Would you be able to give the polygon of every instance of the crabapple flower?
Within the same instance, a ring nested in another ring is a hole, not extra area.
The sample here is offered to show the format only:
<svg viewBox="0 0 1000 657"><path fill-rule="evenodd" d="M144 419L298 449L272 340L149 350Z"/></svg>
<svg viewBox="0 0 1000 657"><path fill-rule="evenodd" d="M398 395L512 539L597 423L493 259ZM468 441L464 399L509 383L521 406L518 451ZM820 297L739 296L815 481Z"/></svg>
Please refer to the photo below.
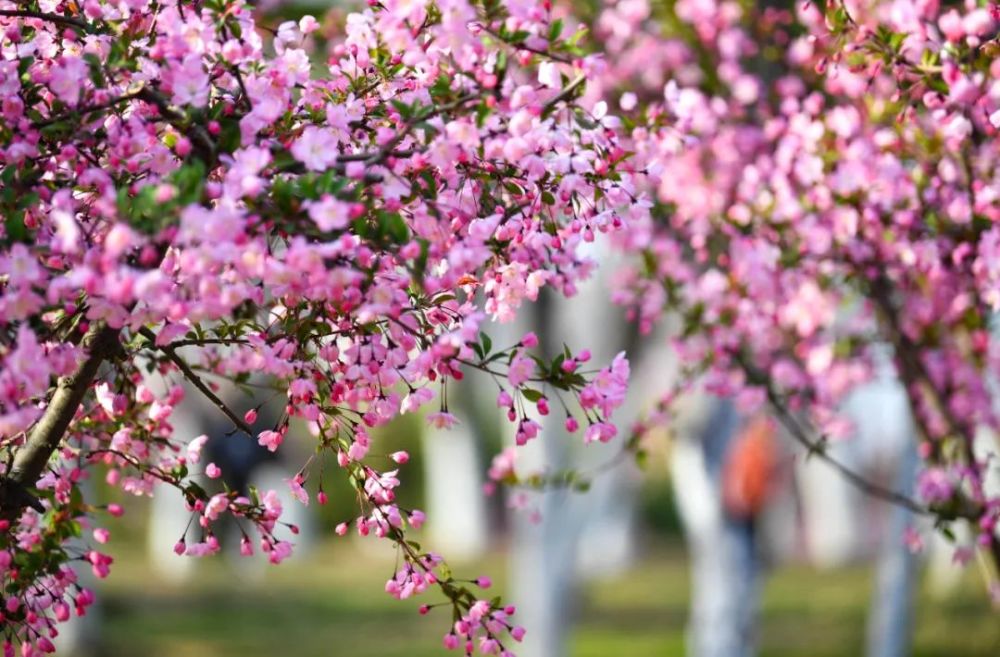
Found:
<svg viewBox="0 0 1000 657"><path fill-rule="evenodd" d="M340 230L346 227L350 220L350 208L349 204L339 201L329 195L324 195L320 200L308 203L308 212L310 217L320 229L325 231Z"/></svg>
<svg viewBox="0 0 1000 657"><path fill-rule="evenodd" d="M458 419L452 414L447 412L442 411L428 415L427 420L430 425L438 429L449 429L458 423Z"/></svg>
<svg viewBox="0 0 1000 657"><path fill-rule="evenodd" d="M283 436L278 432L271 430L264 430L258 436L258 444L266 448L271 452L275 452L283 441Z"/></svg>
<svg viewBox="0 0 1000 657"><path fill-rule="evenodd" d="M338 141L333 131L315 126L308 126L303 131L302 135L298 137L291 147L291 154L298 160L304 164L307 169L315 171L324 171L333 165L337 160L337 149Z"/></svg>

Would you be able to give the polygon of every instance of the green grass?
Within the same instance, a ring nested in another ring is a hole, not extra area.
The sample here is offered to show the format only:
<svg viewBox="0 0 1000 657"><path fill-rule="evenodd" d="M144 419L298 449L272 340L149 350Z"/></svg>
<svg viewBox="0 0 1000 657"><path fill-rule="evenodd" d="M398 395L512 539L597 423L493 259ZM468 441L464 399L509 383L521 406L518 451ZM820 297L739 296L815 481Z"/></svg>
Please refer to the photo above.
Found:
<svg viewBox="0 0 1000 657"><path fill-rule="evenodd" d="M425 619L415 612L420 601L397 602L380 590L393 568L392 555L366 556L356 546L337 541L319 548L306 561L269 569L263 582L246 583L220 559L206 560L195 584L174 587L151 579L137 554L120 554L116 570L104 589L105 623L102 654L111 657L251 657L255 655L298 657L429 657L447 654L439 645L448 621L443 612ZM670 656L683 655L688 585L683 551L669 545L656 545L634 569L619 577L590 583L576 600L572 657ZM797 566L774 572L764 588L761 657L828 657L861 655L870 573L862 568L823 573ZM994 657L1000 654L1000 616L990 610L973 571L958 593L947 602L933 602L921 594L914 657ZM472 576L487 572L502 580L503 559L496 557L474 566L455 569Z"/></svg>

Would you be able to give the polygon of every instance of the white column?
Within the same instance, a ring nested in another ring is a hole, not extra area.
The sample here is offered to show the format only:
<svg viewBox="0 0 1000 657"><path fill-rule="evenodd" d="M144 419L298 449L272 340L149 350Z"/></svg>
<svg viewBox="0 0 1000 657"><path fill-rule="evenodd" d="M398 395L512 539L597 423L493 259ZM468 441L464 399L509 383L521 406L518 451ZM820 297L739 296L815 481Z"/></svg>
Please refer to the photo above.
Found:
<svg viewBox="0 0 1000 657"><path fill-rule="evenodd" d="M475 429L467 414L451 409L460 419L460 423L446 431L427 426L423 433L423 441L428 519L427 527L432 548L453 559L468 560L481 556L488 547L489 529L483 490L484 482Z"/></svg>

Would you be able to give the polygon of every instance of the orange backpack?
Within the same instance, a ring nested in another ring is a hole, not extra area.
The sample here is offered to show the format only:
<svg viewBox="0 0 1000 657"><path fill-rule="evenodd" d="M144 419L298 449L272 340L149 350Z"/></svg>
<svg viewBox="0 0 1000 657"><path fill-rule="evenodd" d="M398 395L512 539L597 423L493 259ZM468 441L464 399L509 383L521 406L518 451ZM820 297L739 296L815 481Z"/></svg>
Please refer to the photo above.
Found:
<svg viewBox="0 0 1000 657"><path fill-rule="evenodd" d="M765 415L758 415L748 421L736 437L724 461L722 473L722 490L724 507L734 517L749 518L757 516L774 491L778 472L779 454L773 421Z"/></svg>

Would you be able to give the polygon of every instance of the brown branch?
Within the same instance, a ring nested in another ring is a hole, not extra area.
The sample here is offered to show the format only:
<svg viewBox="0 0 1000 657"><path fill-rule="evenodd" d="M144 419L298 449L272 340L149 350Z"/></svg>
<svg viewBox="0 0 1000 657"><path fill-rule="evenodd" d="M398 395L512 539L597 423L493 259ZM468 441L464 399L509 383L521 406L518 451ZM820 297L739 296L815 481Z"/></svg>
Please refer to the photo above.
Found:
<svg viewBox="0 0 1000 657"><path fill-rule="evenodd" d="M378 157L380 152L375 152L365 152L349 154L340 154L336 157L338 162L370 161L373 157ZM386 153L387 157L401 158L413 156L417 151L410 149L408 150L396 150Z"/></svg>
<svg viewBox="0 0 1000 657"><path fill-rule="evenodd" d="M189 136L196 153L204 162L209 169L213 168L217 162L217 154L214 142L205 130L200 125L189 125L186 116L182 113L170 107L169 101L157 91L147 86L138 91L137 97L157 107L162 117L179 130Z"/></svg>
<svg viewBox="0 0 1000 657"><path fill-rule="evenodd" d="M141 473L148 474L167 484L177 485L180 480L176 477L155 466L142 463L138 458L112 448L96 448L98 449L89 450L86 455L88 458L102 454L109 454L120 458Z"/></svg>
<svg viewBox="0 0 1000 657"><path fill-rule="evenodd" d="M826 451L824 441L810 439L810 433L788 409L766 376L738 353L734 358L746 374L750 382L761 386L765 389L769 403L773 409L779 421L796 441L805 447L809 454L822 460L832 467L858 489L869 495L900 506L919 515L941 515L937 512L901 493L881 486L872 482L831 456Z"/></svg>
<svg viewBox="0 0 1000 657"><path fill-rule="evenodd" d="M919 355L917 346L903 330L898 321L898 312L891 300L892 286L888 278L883 274L872 283L871 294L883 322L888 328L906 393L915 418L919 410L918 401L915 397L913 387L919 383L927 390L935 407L958 437L967 465L975 471L977 461L973 447L975 429L952 412L943 393L934 383ZM992 559L994 568L1000 576L1000 539L992 535L987 549ZM980 507L976 510L970 510L968 514L960 514L974 525L988 509Z"/></svg>
<svg viewBox="0 0 1000 657"><path fill-rule="evenodd" d="M83 116L87 114L111 108L121 103L129 101L141 97L142 91L137 91L114 98L104 103L79 108L33 123L32 127L36 129L40 129L59 122L65 120L78 116Z"/></svg>
<svg viewBox="0 0 1000 657"><path fill-rule="evenodd" d="M169 344L169 348L176 349L188 346L228 345L237 344L249 344L248 340L240 338L205 338L201 339L185 339L173 341Z"/></svg>
<svg viewBox="0 0 1000 657"><path fill-rule="evenodd" d="M253 429L241 418L226 405L191 368L185 360L176 352L171 345L156 347L168 357L168 358L195 387L240 430L252 438L254 434ZM145 337L155 346L156 336L150 329L143 327L138 330L141 335Z"/></svg>
<svg viewBox="0 0 1000 657"><path fill-rule="evenodd" d="M35 486L51 456L58 448L100 366L119 349L118 330L95 321L83 338L82 345L87 355L75 373L59 379L55 390L42 416L33 427L25 442L16 452L10 472L3 479L3 484L0 490L0 517L10 520L16 518L25 506L39 508L27 490Z"/></svg>
<svg viewBox="0 0 1000 657"><path fill-rule="evenodd" d="M974 435L974 429L960 419L951 411L943 394L933 382L928 371L919 357L917 345L905 333L897 320L899 314L891 300L891 282L883 274L871 284L871 294L883 322L889 331L902 379L915 414L918 412L917 400L912 398L912 387L919 383L928 391L937 410L949 425L952 432L962 438L967 445L966 456L971 467L975 462L971 450L971 441Z"/></svg>
<svg viewBox="0 0 1000 657"><path fill-rule="evenodd" d="M92 28L89 24L79 19L62 15L29 10L0 10L0 17L25 18L32 18L37 19L83 30L87 32L91 32Z"/></svg>
<svg viewBox="0 0 1000 657"><path fill-rule="evenodd" d="M253 106L252 101L246 87L238 64L233 64L230 69L236 79L242 95L242 98L249 111L253 111ZM224 21L221 26L223 35L225 39L230 39L230 33ZM240 37L239 42L241 45L245 42Z"/></svg>
<svg viewBox="0 0 1000 657"><path fill-rule="evenodd" d="M480 98L474 94L466 94L449 103L434 108L419 116L413 117L407 121L399 132L366 160L365 164L369 166L380 163L389 157L400 143L410 134L417 124L427 121L435 117L458 108L468 102Z"/></svg>
<svg viewBox="0 0 1000 657"><path fill-rule="evenodd" d="M573 80L554 97L543 106L541 114L544 117L561 102L568 100L579 86L585 83L586 79L582 73Z"/></svg>
<svg viewBox="0 0 1000 657"><path fill-rule="evenodd" d="M515 42L505 39L495 30L480 22L479 26L483 31L489 34L501 42L515 49L525 51L539 56L546 59L566 64L572 64L573 60L571 58L548 51L530 46L523 42Z"/></svg>
<svg viewBox="0 0 1000 657"><path fill-rule="evenodd" d="M899 371L914 417L918 417L919 409L919 401L915 396L914 386L920 385L927 391L936 409L948 424L952 432L958 436L968 467L975 467L976 461L972 443L975 435L975 429L952 412L943 393L934 383L919 355L917 346L906 334L897 321L898 313L891 300L891 282L883 275L872 283L872 296L883 322L889 329L891 342L894 348Z"/></svg>

